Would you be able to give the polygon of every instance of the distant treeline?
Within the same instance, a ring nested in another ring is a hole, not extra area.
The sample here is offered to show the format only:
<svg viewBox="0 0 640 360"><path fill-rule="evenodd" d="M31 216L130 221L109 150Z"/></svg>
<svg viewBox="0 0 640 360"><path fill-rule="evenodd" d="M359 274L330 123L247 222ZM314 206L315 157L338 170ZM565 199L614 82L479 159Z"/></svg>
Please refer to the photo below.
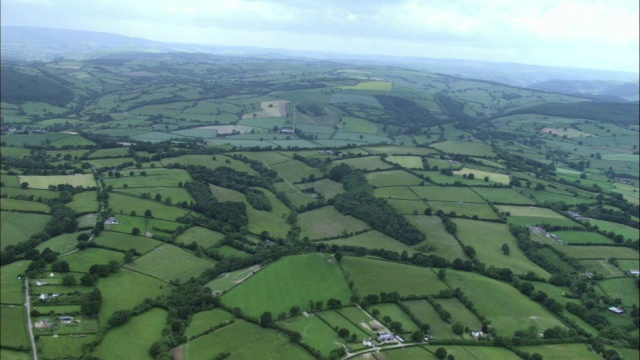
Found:
<svg viewBox="0 0 640 360"><path fill-rule="evenodd" d="M7 66L2 66L1 86L2 98L2 102L21 103L32 101L44 102L59 106L63 106L73 99L73 92L63 85L42 76L35 76L24 73Z"/></svg>
<svg viewBox="0 0 640 360"><path fill-rule="evenodd" d="M632 103L594 102L581 102L577 103L551 103L536 105L531 107L515 110L506 115L521 114L536 114L552 116L597 120L610 123L614 123L624 125L638 125L640 113L638 103Z"/></svg>

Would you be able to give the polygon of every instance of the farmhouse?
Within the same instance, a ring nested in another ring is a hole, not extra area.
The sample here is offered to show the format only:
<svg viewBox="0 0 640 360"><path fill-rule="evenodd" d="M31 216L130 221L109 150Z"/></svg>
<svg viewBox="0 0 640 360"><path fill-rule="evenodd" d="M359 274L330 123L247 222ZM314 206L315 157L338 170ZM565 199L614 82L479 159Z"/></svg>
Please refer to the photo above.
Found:
<svg viewBox="0 0 640 360"><path fill-rule="evenodd" d="M394 339L394 337L388 333L384 332L379 332L375 334L377 334L378 338L377 338L379 342L384 342L393 341Z"/></svg>
<svg viewBox="0 0 640 360"><path fill-rule="evenodd" d="M105 221L106 226L107 225L116 225L118 224L118 220L114 217L111 217L109 218Z"/></svg>
<svg viewBox="0 0 640 360"><path fill-rule="evenodd" d="M618 307L611 307L607 310L609 310L614 313L620 315L620 314L624 314L625 312L624 308Z"/></svg>
<svg viewBox="0 0 640 360"><path fill-rule="evenodd" d="M640 270L629 270L629 273L633 276L640 276Z"/></svg>
<svg viewBox="0 0 640 360"><path fill-rule="evenodd" d="M293 128L281 128L279 131L280 133L293 134L295 132Z"/></svg>
<svg viewBox="0 0 640 360"><path fill-rule="evenodd" d="M471 331L471 335L474 339L479 340L477 339L481 337L485 334L481 331Z"/></svg>

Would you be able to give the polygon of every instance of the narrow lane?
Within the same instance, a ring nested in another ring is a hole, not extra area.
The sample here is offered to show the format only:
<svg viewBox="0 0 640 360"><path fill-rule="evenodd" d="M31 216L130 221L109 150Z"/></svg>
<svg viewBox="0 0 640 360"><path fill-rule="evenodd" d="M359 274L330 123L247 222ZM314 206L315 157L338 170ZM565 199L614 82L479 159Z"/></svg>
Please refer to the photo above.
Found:
<svg viewBox="0 0 640 360"><path fill-rule="evenodd" d="M28 277L25 277L25 294L26 300L25 305L27 313L27 325L29 333L30 340L32 348L33 359L36 360L38 359L37 355L37 351L35 342L33 332L31 317L30 313L31 313L29 293Z"/></svg>

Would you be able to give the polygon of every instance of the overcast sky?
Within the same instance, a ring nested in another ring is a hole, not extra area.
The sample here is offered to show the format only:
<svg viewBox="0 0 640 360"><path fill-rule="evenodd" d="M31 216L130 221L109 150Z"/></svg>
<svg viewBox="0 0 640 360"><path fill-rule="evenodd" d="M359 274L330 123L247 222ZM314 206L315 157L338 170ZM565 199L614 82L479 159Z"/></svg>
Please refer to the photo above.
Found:
<svg viewBox="0 0 640 360"><path fill-rule="evenodd" d="M109 32L161 41L205 44L250 46L363 54L376 54L478 60L639 72L639 0L359 0L127 0L1 0L1 20L3 26L38 26Z"/></svg>

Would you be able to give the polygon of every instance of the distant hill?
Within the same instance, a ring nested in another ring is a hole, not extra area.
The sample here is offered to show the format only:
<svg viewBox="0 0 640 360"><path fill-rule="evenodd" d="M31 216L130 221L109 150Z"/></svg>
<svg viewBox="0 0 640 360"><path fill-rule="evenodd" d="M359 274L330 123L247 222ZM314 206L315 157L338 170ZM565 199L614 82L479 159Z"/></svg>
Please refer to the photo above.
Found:
<svg viewBox="0 0 640 360"><path fill-rule="evenodd" d="M553 79L529 85L530 88L576 95L574 94L584 94L608 97L614 97L629 100L637 100L639 96L639 87L638 83L613 81L595 80L572 80Z"/></svg>

